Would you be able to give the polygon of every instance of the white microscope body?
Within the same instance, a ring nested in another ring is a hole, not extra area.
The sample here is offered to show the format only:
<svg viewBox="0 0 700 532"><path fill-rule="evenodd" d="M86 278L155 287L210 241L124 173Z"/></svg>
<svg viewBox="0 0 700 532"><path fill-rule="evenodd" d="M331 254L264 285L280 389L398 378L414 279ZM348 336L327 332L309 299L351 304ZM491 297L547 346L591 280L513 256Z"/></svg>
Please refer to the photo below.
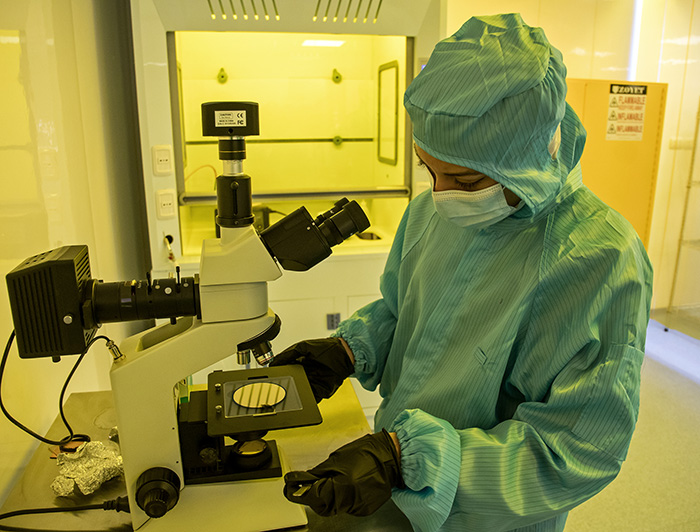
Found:
<svg viewBox="0 0 700 532"><path fill-rule="evenodd" d="M302 507L288 502L283 495L282 478L185 486L180 451L177 415L177 400L173 387L188 376L233 354L238 344L256 336L272 326L276 317L268 307L267 283L281 276L280 270L251 225L245 228L222 228L221 239L205 240L201 260L200 293L202 318L181 317L175 325L167 324L128 338L119 345L124 357L114 363L111 372L111 382L118 421L119 437L134 529L156 530L214 530L221 526L241 532L304 525L307 521ZM136 503L136 483L142 472L155 467L167 468L177 474L184 488L176 505L162 517L150 519Z"/></svg>
<svg viewBox="0 0 700 532"><path fill-rule="evenodd" d="M183 475L184 452L178 434L177 399L172 389L182 379L231 355L267 331L279 329L275 314L268 308L267 283L281 276L280 267L300 271L306 270L330 255L332 246L369 227L369 221L357 203L341 199L333 208L313 220L305 208L298 209L259 234L253 229L252 202L250 178L242 172L242 160L246 158L244 136L258 134L258 107L252 102L210 102L202 105L203 135L219 137L219 155L225 170L217 179L217 222L221 231L220 238L204 241L201 255L199 293L201 318L180 318L176 323L162 326L127 339L119 346L124 356L113 364L111 377L133 525L136 530L145 524L148 530L213 530L220 526L242 532L275 529L303 525L308 521L302 507L287 501L283 495L283 479L280 475L264 479L189 483L178 499L176 490L185 485L187 475ZM275 412L274 418L294 419L290 423L270 425L273 429L321 422L320 416L302 370L300 378L307 406L290 413ZM243 432L241 420L222 420L225 403L216 403L220 413L211 418L214 401L210 393L207 400L207 435L220 437ZM256 352L256 359L263 365L268 364L270 354ZM281 453L273 474L285 471ZM262 426L258 419L252 422L257 428ZM144 476L150 489L144 490ZM308 421L308 411L316 421ZM228 478L238 478L235 471Z"/></svg>

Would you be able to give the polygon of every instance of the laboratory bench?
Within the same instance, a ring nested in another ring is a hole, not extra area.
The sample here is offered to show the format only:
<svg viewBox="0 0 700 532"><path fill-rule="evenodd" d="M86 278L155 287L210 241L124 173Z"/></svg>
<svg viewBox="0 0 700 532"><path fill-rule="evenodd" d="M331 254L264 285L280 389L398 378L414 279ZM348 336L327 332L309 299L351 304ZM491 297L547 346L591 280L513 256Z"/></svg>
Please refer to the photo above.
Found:
<svg viewBox="0 0 700 532"><path fill-rule="evenodd" d="M275 439L283 451L291 469L307 469L321 462L335 449L371 431L351 384L348 379L332 398L321 402L319 406L323 419L322 424L316 426L270 431L265 439ZM104 484L92 495L74 495L70 497L56 497L50 487L59 470L46 444L40 444L2 507L0 513L30 508L63 507L67 508L98 503L127 495L123 478L112 479ZM19 516L0 521L0 530L44 530L131 532L132 528L129 514L98 510ZM95 441L107 441L110 432L117 424L111 391L72 393L64 405L65 413L75 432L88 434ZM305 506L309 525L284 530L299 532L405 532L413 529L407 519L390 500L376 513L365 518L343 515L322 518ZM58 417L46 435L51 439L62 437L66 431ZM232 512L231 531L235 532L235 509L226 509Z"/></svg>

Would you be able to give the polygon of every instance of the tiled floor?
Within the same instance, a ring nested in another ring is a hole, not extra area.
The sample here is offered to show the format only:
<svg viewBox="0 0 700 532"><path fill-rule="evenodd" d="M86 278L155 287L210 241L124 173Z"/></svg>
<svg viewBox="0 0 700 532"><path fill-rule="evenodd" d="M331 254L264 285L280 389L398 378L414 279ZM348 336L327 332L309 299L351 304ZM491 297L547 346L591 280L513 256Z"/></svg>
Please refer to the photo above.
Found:
<svg viewBox="0 0 700 532"><path fill-rule="evenodd" d="M658 361L688 378L700 384L700 340L687 336L676 330L666 328L660 323L652 320L649 325L647 333L646 356Z"/></svg>

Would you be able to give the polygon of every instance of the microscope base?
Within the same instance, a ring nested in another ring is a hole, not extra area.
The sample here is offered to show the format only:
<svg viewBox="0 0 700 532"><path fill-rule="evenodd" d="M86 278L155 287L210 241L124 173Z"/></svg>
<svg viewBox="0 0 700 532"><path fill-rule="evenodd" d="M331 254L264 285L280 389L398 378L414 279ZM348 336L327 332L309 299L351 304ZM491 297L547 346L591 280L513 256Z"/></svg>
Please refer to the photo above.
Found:
<svg viewBox="0 0 700 532"><path fill-rule="evenodd" d="M303 506L289 502L283 496L284 481L280 478L252 480L228 483L186 485L176 506L162 518L149 520L137 530L148 532L171 532L201 530L234 530L238 532L258 532L306 525L308 521Z"/></svg>

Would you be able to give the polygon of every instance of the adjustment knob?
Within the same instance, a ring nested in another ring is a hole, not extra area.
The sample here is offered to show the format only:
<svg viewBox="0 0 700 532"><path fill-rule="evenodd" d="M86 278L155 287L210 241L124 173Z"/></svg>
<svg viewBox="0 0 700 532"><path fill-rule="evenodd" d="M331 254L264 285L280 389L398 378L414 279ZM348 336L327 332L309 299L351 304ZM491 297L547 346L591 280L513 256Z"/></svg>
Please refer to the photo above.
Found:
<svg viewBox="0 0 700 532"><path fill-rule="evenodd" d="M143 506L142 508L148 516L157 518L163 516L168 510L169 495L167 491L162 489L152 489L146 492L141 503Z"/></svg>
<svg viewBox="0 0 700 532"><path fill-rule="evenodd" d="M150 517L157 518L161 517L175 506L179 498L180 480L177 474L169 469L161 467L157 467L146 470L139 476L136 486L136 501L139 507Z"/></svg>

